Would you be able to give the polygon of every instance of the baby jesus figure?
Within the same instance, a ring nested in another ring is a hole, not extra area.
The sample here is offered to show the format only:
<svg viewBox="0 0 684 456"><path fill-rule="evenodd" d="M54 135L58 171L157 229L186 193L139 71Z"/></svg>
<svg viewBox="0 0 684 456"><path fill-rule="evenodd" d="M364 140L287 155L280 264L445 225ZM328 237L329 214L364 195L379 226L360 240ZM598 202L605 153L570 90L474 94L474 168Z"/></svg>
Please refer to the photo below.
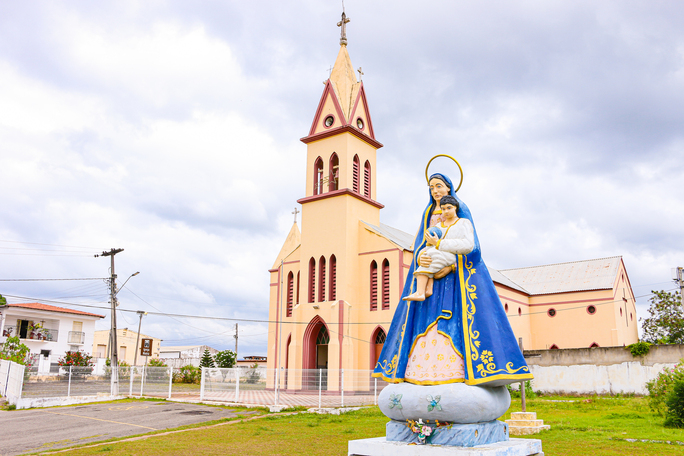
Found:
<svg viewBox="0 0 684 456"><path fill-rule="evenodd" d="M459 203L453 196L447 195L440 200L443 221L425 232L425 239L427 246L418 256L426 255L433 259L428 267L419 266L414 273L416 280L416 291L402 299L408 301L423 301L432 294L434 275L442 269L448 266L454 267L456 260L456 255L460 254L464 255L470 253L474 247L474 232L472 224L468 219L456 217L459 207Z"/></svg>

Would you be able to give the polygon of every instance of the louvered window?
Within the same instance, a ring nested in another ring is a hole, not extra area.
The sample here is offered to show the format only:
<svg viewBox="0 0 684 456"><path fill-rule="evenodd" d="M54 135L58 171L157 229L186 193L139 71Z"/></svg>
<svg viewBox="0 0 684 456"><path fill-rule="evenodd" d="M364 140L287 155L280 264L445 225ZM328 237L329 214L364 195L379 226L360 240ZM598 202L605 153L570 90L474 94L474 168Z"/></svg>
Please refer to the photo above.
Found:
<svg viewBox="0 0 684 456"><path fill-rule="evenodd" d="M297 306L299 304L300 286L300 271L297 272L296 285L296 298L295 298Z"/></svg>
<svg viewBox="0 0 684 456"><path fill-rule="evenodd" d="M319 261L319 278L318 280L319 284L319 288L318 301L321 302L325 301L326 295L325 290L326 292L326 262L325 257L321 257Z"/></svg>
<svg viewBox="0 0 684 456"><path fill-rule="evenodd" d="M387 311L390 307L390 271L389 262L386 258L382 264L382 309Z"/></svg>
<svg viewBox="0 0 684 456"><path fill-rule="evenodd" d="M359 186L360 176L360 161L358 155L355 155L353 161L353 192L355 193L359 193L360 185Z"/></svg>
<svg viewBox="0 0 684 456"><path fill-rule="evenodd" d="M309 264L309 273L308 296L308 301L311 303L315 302L315 262L314 258L311 258Z"/></svg>
<svg viewBox="0 0 684 456"><path fill-rule="evenodd" d="M377 300L378 296L377 283L377 263L373 260L370 266L370 310L373 311L377 310Z"/></svg>
<svg viewBox="0 0 684 456"><path fill-rule="evenodd" d="M287 280L287 303L286 316L291 317L292 315L293 305L294 277L292 272L289 272Z"/></svg>
<svg viewBox="0 0 684 456"><path fill-rule="evenodd" d="M366 160L364 167L364 196L371 198L371 167L370 163Z"/></svg>
<svg viewBox="0 0 684 456"><path fill-rule="evenodd" d="M329 283L330 281L329 290L329 300L332 301L336 300L336 258L333 254L330 259L330 273L329 271L330 276Z"/></svg>

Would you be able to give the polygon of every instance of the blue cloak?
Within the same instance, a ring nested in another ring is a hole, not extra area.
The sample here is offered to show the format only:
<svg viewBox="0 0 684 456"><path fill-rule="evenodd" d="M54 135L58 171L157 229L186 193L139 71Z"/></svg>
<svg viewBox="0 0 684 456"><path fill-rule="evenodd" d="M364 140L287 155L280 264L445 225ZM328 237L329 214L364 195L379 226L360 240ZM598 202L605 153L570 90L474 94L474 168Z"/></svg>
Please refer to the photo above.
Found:
<svg viewBox="0 0 684 456"><path fill-rule="evenodd" d="M468 255L457 255L455 272L433 282L433 294L423 302L399 301L379 359L372 375L393 383L404 382L426 385L461 382L471 385L496 386L528 380L533 378L523 357L488 270L481 257L479 241L469 208L456 196L451 179L441 174L433 174L430 179L436 177L446 182L450 189L450 194L457 199L460 206L456 216L470 220L474 230L474 249ZM454 349L463 358L465 378L444 380L420 380L404 378L409 358L418 337L424 335L435 323L440 334L449 338ZM435 201L430 194L430 201L424 212L414 244L414 256L402 294L402 298L410 294L414 286L413 272L417 267L418 255L425 246L424 233L429 224Z"/></svg>

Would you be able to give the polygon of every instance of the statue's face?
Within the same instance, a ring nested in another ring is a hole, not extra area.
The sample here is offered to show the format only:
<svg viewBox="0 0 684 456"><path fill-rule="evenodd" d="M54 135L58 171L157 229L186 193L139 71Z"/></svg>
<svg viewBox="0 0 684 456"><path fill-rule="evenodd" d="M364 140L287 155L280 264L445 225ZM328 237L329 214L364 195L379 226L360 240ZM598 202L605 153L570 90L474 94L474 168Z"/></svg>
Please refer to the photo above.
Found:
<svg viewBox="0 0 684 456"><path fill-rule="evenodd" d="M429 181L429 186L432 197L434 198L436 202L440 202L441 198L449 193L449 188L442 180L437 178L434 178Z"/></svg>
<svg viewBox="0 0 684 456"><path fill-rule="evenodd" d="M442 214L445 219L449 220L454 219L456 216L457 209L454 205L447 203L448 204L441 205Z"/></svg>

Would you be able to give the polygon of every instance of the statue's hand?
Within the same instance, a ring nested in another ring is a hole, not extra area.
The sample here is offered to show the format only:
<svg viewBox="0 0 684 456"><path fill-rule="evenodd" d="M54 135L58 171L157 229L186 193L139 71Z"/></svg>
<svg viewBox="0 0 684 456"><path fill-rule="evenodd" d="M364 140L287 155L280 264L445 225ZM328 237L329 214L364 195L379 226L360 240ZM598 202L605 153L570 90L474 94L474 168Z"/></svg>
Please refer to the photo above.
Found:
<svg viewBox="0 0 684 456"><path fill-rule="evenodd" d="M422 253L420 257L419 258L419 265L426 268L429 267L432 262L432 258L428 255L426 253Z"/></svg>
<svg viewBox="0 0 684 456"><path fill-rule="evenodd" d="M450 266L448 266L435 273L434 278L435 280L440 279L452 272L452 267Z"/></svg>

